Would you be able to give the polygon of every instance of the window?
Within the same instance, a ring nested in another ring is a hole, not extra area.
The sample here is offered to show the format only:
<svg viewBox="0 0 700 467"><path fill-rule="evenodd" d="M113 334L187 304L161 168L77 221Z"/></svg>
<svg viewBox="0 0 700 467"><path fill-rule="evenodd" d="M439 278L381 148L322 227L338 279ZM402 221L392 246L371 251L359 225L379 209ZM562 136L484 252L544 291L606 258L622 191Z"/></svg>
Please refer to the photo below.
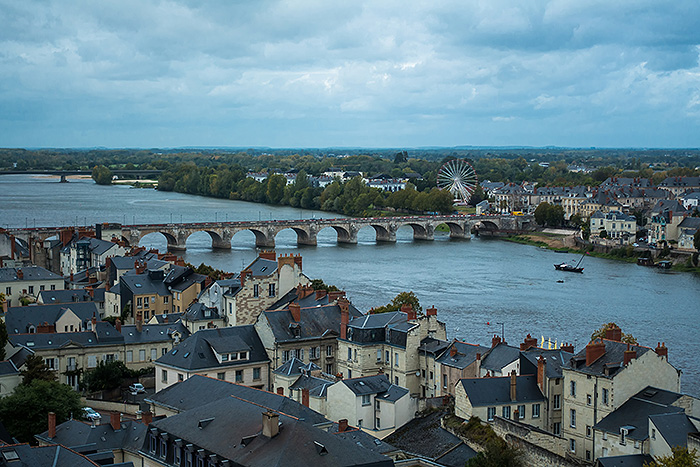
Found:
<svg viewBox="0 0 700 467"><path fill-rule="evenodd" d="M164 347L162 348L161 349L161 355L166 355L168 351L169 350L165 347Z"/></svg>
<svg viewBox="0 0 700 467"><path fill-rule="evenodd" d="M590 450L586 450L586 460L589 461L591 460L591 452Z"/></svg>
<svg viewBox="0 0 700 467"><path fill-rule="evenodd" d="M576 451L576 440L572 438L571 440L570 438L570 451L573 453L577 452Z"/></svg>
<svg viewBox="0 0 700 467"><path fill-rule="evenodd" d="M592 433L592 429L590 425L587 425L586 428L586 437L590 438Z"/></svg>
<svg viewBox="0 0 700 467"><path fill-rule="evenodd" d="M257 284L255 284L253 288L253 297L258 297L259 295L259 285Z"/></svg>
<svg viewBox="0 0 700 467"><path fill-rule="evenodd" d="M539 418L540 416L540 405L539 403L537 404L533 404L532 407L532 418Z"/></svg>
<svg viewBox="0 0 700 467"><path fill-rule="evenodd" d="M553 398L553 409L556 410L560 409L561 407L561 397L559 394L555 394Z"/></svg>
<svg viewBox="0 0 700 467"><path fill-rule="evenodd" d="M283 362L290 360L290 351L288 350L284 350L283 353Z"/></svg>
<svg viewBox="0 0 700 467"><path fill-rule="evenodd" d="M167 444L165 440L161 438L160 443L160 450L159 454L161 458L165 459L167 455Z"/></svg>
<svg viewBox="0 0 700 467"><path fill-rule="evenodd" d="M602 434L602 438L603 440L607 440L608 439L607 436L607 432L603 432Z"/></svg>
<svg viewBox="0 0 700 467"><path fill-rule="evenodd" d="M333 373L333 365L329 363L327 365L326 363L325 371L327 374L332 375Z"/></svg>
<svg viewBox="0 0 700 467"><path fill-rule="evenodd" d="M395 358L394 363L395 367L398 367L399 365L399 354L397 353L395 353Z"/></svg>
<svg viewBox="0 0 700 467"><path fill-rule="evenodd" d="M576 383L575 381L571 381L570 384L570 394L572 397L576 397Z"/></svg>
<svg viewBox="0 0 700 467"><path fill-rule="evenodd" d="M156 450L156 439L154 435L149 435L149 449L152 454L155 454Z"/></svg>
<svg viewBox="0 0 700 467"><path fill-rule="evenodd" d="M382 352L381 349L378 349L376 353L376 358L377 362L381 361L382 356Z"/></svg>
<svg viewBox="0 0 700 467"><path fill-rule="evenodd" d="M496 413L496 407L488 407L487 410L487 420L489 421L493 421Z"/></svg>
<svg viewBox="0 0 700 467"><path fill-rule="evenodd" d="M333 347L330 345L329 344L326 348L326 355L327 357L331 357L333 354Z"/></svg>
<svg viewBox="0 0 700 467"><path fill-rule="evenodd" d="M164 304L168 304L169 302L169 297L167 296L163 296L163 302Z"/></svg>
<svg viewBox="0 0 700 467"><path fill-rule="evenodd" d="M443 385L443 389L447 389L448 383L447 374L443 374L442 377Z"/></svg>
<svg viewBox="0 0 700 467"><path fill-rule="evenodd" d="M526 408L525 410L525 405L519 405L517 409L518 411L518 416L520 419L524 419L525 418L525 414Z"/></svg>
<svg viewBox="0 0 700 467"><path fill-rule="evenodd" d="M229 360L229 355L227 352L226 354L222 354L221 357L222 362L225 362Z"/></svg>
<svg viewBox="0 0 700 467"><path fill-rule="evenodd" d="M602 457L607 457L608 453L608 449L605 447L603 447L602 450Z"/></svg>
<svg viewBox="0 0 700 467"><path fill-rule="evenodd" d="M137 297L137 307L141 307L142 305L143 300L142 297Z"/></svg>
<svg viewBox="0 0 700 467"><path fill-rule="evenodd" d="M184 375L179 373L178 376L178 382L180 382L184 381Z"/></svg>
<svg viewBox="0 0 700 467"><path fill-rule="evenodd" d="M54 367L56 366L55 363L56 360L53 358L48 358L44 360L44 361L46 368L53 370L57 368Z"/></svg>
<svg viewBox="0 0 700 467"><path fill-rule="evenodd" d="M6 287L6 295L10 295L12 294L12 290L11 287Z"/></svg>
<svg viewBox="0 0 700 467"><path fill-rule="evenodd" d="M94 355L89 355L88 358L88 368L95 368L97 365L97 357Z"/></svg>
<svg viewBox="0 0 700 467"><path fill-rule="evenodd" d="M274 297L275 295L275 284L273 283L271 284L269 284L269 295L270 297Z"/></svg>
<svg viewBox="0 0 700 467"><path fill-rule="evenodd" d="M141 349L140 351L139 349L139 361L143 361L142 362L146 360L146 353L145 349Z"/></svg>
<svg viewBox="0 0 700 467"><path fill-rule="evenodd" d="M553 434L557 436L560 436L561 432L561 423L559 422L555 422L553 425Z"/></svg>
<svg viewBox="0 0 700 467"><path fill-rule="evenodd" d="M628 433L628 430L624 428L620 428L620 445L626 445L626 437Z"/></svg>
<svg viewBox="0 0 700 467"><path fill-rule="evenodd" d="M149 302L149 298L147 297L145 297L144 304L144 308L148 308L150 307Z"/></svg>
<svg viewBox="0 0 700 467"><path fill-rule="evenodd" d="M243 381L243 370L236 370L235 375L235 382L240 383L244 382Z"/></svg>
<svg viewBox="0 0 700 467"><path fill-rule="evenodd" d="M152 348L151 351L151 360L153 361L157 360L158 356L157 355L157 348Z"/></svg>
<svg viewBox="0 0 700 467"><path fill-rule="evenodd" d="M162 382L167 383L167 370L162 370Z"/></svg>
<svg viewBox="0 0 700 467"><path fill-rule="evenodd" d="M609 403L609 390L604 388L602 390L602 402L604 405L608 405Z"/></svg>
<svg viewBox="0 0 700 467"><path fill-rule="evenodd" d="M365 406L370 405L370 395L366 394L368 395L362 395L362 405Z"/></svg>
<svg viewBox="0 0 700 467"><path fill-rule="evenodd" d="M40 285L40 291L44 291L45 290L45 286L44 285Z"/></svg>
<svg viewBox="0 0 700 467"><path fill-rule="evenodd" d="M434 376L433 371L431 371L430 370L429 375L430 380L433 380Z"/></svg>
<svg viewBox="0 0 700 467"><path fill-rule="evenodd" d="M377 416L375 421L376 425L376 429L380 429L380 424L381 426L380 420L379 416L378 418Z"/></svg>
<svg viewBox="0 0 700 467"><path fill-rule="evenodd" d="M34 286L29 286L28 288L28 292L29 294L33 294L34 292Z"/></svg>
<svg viewBox="0 0 700 467"><path fill-rule="evenodd" d="M652 428L651 437L652 440L655 440L656 438L656 430Z"/></svg>
<svg viewBox="0 0 700 467"><path fill-rule="evenodd" d="M348 348L348 359L349 361L352 360L352 349L350 348Z"/></svg>
<svg viewBox="0 0 700 467"><path fill-rule="evenodd" d="M394 384L397 386L399 386L399 377L397 376L395 376L395 380Z"/></svg>
<svg viewBox="0 0 700 467"><path fill-rule="evenodd" d="M349 369L348 372L348 378L351 379L352 377L352 370Z"/></svg>
<svg viewBox="0 0 700 467"><path fill-rule="evenodd" d="M261 368L259 367L255 367L257 368L253 368L253 380L257 380L256 381L261 379Z"/></svg>
<svg viewBox="0 0 700 467"><path fill-rule="evenodd" d="M221 380L225 380L225 372L218 372L217 375L217 379Z"/></svg>
<svg viewBox="0 0 700 467"><path fill-rule="evenodd" d="M589 394L588 393L586 397L587 405L592 405L592 396Z"/></svg>
<svg viewBox="0 0 700 467"><path fill-rule="evenodd" d="M53 290L51 291L56 290L56 285L54 284L53 283L50 287L50 289Z"/></svg>
<svg viewBox="0 0 700 467"><path fill-rule="evenodd" d="M509 406L506 406L502 407L502 417L508 419L510 419L511 415L511 407Z"/></svg>
<svg viewBox="0 0 700 467"><path fill-rule="evenodd" d="M181 464L181 448L177 446L175 446L173 456L174 454L174 463L176 466L180 466Z"/></svg>
<svg viewBox="0 0 700 467"><path fill-rule="evenodd" d="M303 361L304 359L304 349L299 349L298 352L299 357L298 358ZM355 359L356 357L356 350L355 352Z"/></svg>
<svg viewBox="0 0 700 467"><path fill-rule="evenodd" d="M385 351L385 362L388 364L390 361L390 353L389 351Z"/></svg>
<svg viewBox="0 0 700 467"><path fill-rule="evenodd" d="M362 428L363 423L363 419L358 419L358 428Z"/></svg>
<svg viewBox="0 0 700 467"><path fill-rule="evenodd" d="M571 409L570 412L570 427L572 428L576 428L576 413L575 409Z"/></svg>

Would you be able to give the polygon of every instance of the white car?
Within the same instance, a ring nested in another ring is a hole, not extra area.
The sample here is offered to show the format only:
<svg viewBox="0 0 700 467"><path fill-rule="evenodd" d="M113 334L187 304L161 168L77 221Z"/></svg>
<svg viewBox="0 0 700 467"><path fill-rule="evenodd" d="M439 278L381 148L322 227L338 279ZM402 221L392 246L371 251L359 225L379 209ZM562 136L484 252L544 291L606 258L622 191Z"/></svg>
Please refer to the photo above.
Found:
<svg viewBox="0 0 700 467"><path fill-rule="evenodd" d="M92 421L99 421L101 418L101 414L100 414L93 409L89 407L86 407L83 409L84 413L84 418L85 418Z"/></svg>
<svg viewBox="0 0 700 467"><path fill-rule="evenodd" d="M133 394L144 393L146 392L144 386L140 383L135 383L129 386L129 391Z"/></svg>

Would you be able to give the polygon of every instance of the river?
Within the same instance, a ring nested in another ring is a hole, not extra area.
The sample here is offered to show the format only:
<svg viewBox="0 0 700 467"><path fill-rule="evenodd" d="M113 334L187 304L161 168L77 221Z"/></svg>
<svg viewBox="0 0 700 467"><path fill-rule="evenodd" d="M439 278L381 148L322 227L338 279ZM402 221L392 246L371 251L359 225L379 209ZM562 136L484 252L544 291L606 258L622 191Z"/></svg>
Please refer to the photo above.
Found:
<svg viewBox="0 0 700 467"><path fill-rule="evenodd" d="M519 345L526 334L574 344L577 351L587 343L593 330L610 321L615 322L645 345L652 347L663 341L669 349L669 361L683 371L682 390L700 396L700 369L697 364L700 348L700 275L669 272L588 256L583 261L584 275L554 271L553 263L578 258L539 248L490 239L452 240L446 234L436 233L435 242L414 241L409 227L399 230L396 244L375 243L373 230L367 226L358 233L358 245L336 244L334 231L328 228L319 233L317 247L297 247L295 234L290 230L283 231L276 238L276 252L302 254L304 273L346 290L351 301L362 310L385 304L401 291L414 291L424 308L435 305L440 319L447 323L449 337L489 345L492 334L500 334L503 328L508 344ZM1 175L0 180L0 226L26 226L85 225L99 222L156 223L226 220L288 219L314 217L339 217L334 214L118 186L98 186L90 180L73 180L61 185L53 178L24 175ZM205 263L223 270L238 271L255 258L254 236L249 232L241 232L234 237L231 250L212 250L208 235L202 232L191 236L182 255L186 261L195 264ZM167 242L159 233L144 237L142 244L164 250Z"/></svg>

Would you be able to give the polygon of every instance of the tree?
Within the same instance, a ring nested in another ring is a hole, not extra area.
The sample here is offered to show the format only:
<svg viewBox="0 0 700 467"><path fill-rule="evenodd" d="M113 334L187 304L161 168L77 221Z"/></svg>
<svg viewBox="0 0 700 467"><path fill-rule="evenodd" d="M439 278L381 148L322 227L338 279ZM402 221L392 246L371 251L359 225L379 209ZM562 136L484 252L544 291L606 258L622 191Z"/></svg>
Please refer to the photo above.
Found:
<svg viewBox="0 0 700 467"><path fill-rule="evenodd" d="M697 450L693 449L689 451L687 447L673 446L671 455L657 457L653 462L644 464L644 467L700 467Z"/></svg>
<svg viewBox="0 0 700 467"><path fill-rule="evenodd" d="M392 312L400 310L403 305L410 305L414 311L418 312L422 311L419 301L415 294L411 291L412 292L402 292L396 295L392 301L392 302L386 305L376 308L371 311L373 313L379 313Z"/></svg>
<svg viewBox="0 0 700 467"><path fill-rule="evenodd" d="M694 235L693 239L693 243L695 248L699 253L700 251L700 228Z"/></svg>
<svg viewBox="0 0 700 467"><path fill-rule="evenodd" d="M534 215L536 223L542 226L546 225L550 215L551 205L546 202L541 202L535 210Z"/></svg>
<svg viewBox="0 0 700 467"><path fill-rule="evenodd" d="M273 204L279 204L282 200L284 196L286 183L286 178L281 175L276 174L268 177L267 181L266 194L269 202Z"/></svg>
<svg viewBox="0 0 700 467"><path fill-rule="evenodd" d="M5 346L8 340L8 335L5 323L3 319L0 319L0 360L5 360L6 355L5 350ZM4 299L4 295L0 293L0 303L2 303Z"/></svg>
<svg viewBox="0 0 700 467"><path fill-rule="evenodd" d="M55 372L47 367L42 357L35 354L32 354L25 359L24 368L19 372L23 379L21 384L26 385L31 384L34 380L49 381L56 381Z"/></svg>
<svg viewBox="0 0 700 467"><path fill-rule="evenodd" d="M599 237L602 239L604 239L608 238L608 234L606 230L601 230L599 233Z"/></svg>
<svg viewBox="0 0 700 467"><path fill-rule="evenodd" d="M83 406L79 395L70 386L53 381L34 380L29 384L24 384L17 387L12 395L0 399L0 417L10 433L22 442L33 442L33 435L46 431L48 424L48 412L55 412L57 424L62 423L72 417L79 417Z"/></svg>
<svg viewBox="0 0 700 467"><path fill-rule="evenodd" d="M117 388L121 385L123 378L131 376L131 372L122 361L103 362L98 363L94 369L84 373L83 379L80 384L88 391L92 392Z"/></svg>
<svg viewBox="0 0 700 467"><path fill-rule="evenodd" d="M492 441L487 443L484 451L480 452L466 463L464 467L520 467L524 466L521 452L517 449L504 442L496 442Z"/></svg>
<svg viewBox="0 0 700 467"><path fill-rule="evenodd" d="M598 339L605 338L607 330L619 327L613 322L610 322L595 330L591 336L591 341ZM638 345L637 340L631 334L627 334L623 332L621 340L622 342L631 344Z"/></svg>
<svg viewBox="0 0 700 467"><path fill-rule="evenodd" d="M328 285L324 283L322 279L314 279L311 281L311 285L314 290L324 290L328 292L333 291L339 291L338 287L337 287L333 285Z"/></svg>
<svg viewBox="0 0 700 467"><path fill-rule="evenodd" d="M100 185L112 185L112 179L113 175L110 169L102 165L94 166L92 173L92 177L95 182Z"/></svg>

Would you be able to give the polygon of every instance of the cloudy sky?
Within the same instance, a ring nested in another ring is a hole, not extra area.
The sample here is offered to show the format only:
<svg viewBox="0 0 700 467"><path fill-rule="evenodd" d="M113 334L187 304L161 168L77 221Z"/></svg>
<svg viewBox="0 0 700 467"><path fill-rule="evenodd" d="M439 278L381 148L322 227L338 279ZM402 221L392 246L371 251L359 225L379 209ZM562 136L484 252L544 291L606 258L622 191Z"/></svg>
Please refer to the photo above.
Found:
<svg viewBox="0 0 700 467"><path fill-rule="evenodd" d="M102 1L0 0L0 147L130 147L241 146L301 147L357 146L374 147L549 145L580 147L700 147L700 3L696 0L518 0L396 1L266 0L185 2L138 0Z"/></svg>

